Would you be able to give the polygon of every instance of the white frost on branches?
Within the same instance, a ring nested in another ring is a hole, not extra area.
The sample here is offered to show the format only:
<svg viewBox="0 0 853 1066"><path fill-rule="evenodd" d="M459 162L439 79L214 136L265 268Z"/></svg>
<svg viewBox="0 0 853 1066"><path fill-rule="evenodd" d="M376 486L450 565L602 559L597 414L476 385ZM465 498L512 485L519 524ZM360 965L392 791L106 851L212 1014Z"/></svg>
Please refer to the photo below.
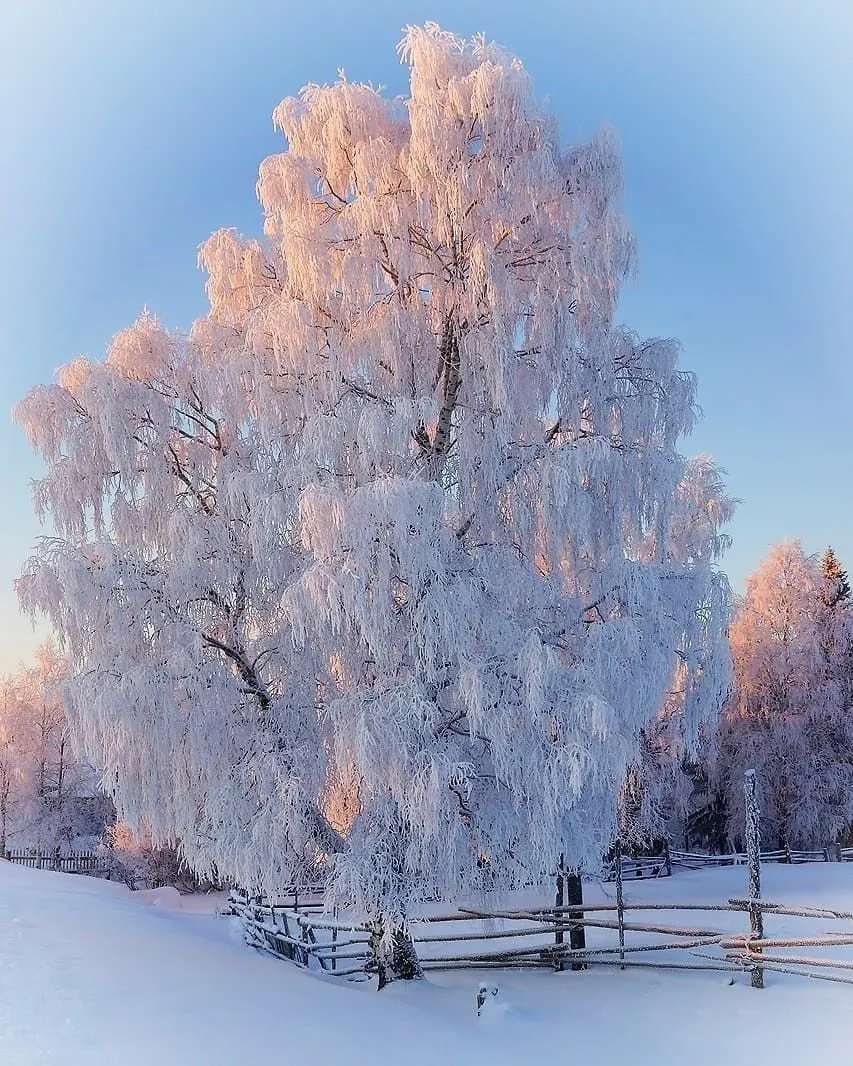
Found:
<svg viewBox="0 0 853 1066"><path fill-rule="evenodd" d="M727 686L727 582L714 568L726 509L683 507L692 475L676 447L694 421L695 379L678 368L676 342L640 339L612 321L620 284L632 264L634 241L616 205L622 177L612 134L564 150L519 61L479 36L467 42L430 25L406 30L400 53L412 71L410 99L390 102L368 84L311 85L275 110L288 149L262 163L258 189L266 221L261 241L221 230L202 247L211 311L183 338L145 316L113 342L106 364L73 362L55 386L31 393L17 413L48 467L36 497L60 533L33 558L19 587L26 606L47 613L68 647L75 670L69 697L75 723L115 781L119 810L133 821L148 817L154 837L179 836L189 862L273 892L312 865L329 878L330 898L347 898L367 912L398 916L425 894L526 880L552 870L561 852L570 864L596 862L613 829L617 794L643 728L655 718L678 675L687 732L717 710Z"/></svg>

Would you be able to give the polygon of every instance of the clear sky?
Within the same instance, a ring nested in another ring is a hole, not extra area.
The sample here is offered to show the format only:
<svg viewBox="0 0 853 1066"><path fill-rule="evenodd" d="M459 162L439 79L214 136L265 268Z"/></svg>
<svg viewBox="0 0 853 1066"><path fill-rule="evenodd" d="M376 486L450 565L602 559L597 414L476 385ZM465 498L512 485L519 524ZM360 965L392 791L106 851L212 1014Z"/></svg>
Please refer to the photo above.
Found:
<svg viewBox="0 0 853 1066"><path fill-rule="evenodd" d="M830 542L853 569L853 505L850 498L853 371L849 321L853 302L853 64L853 7L848 0L525 0L326 0L322 5L293 0L3 0L0 28L0 403L4 411L78 352L101 356L109 339L146 305L171 325L186 325L204 309L203 279L196 268L196 247L215 228L261 229L254 188L259 160L282 145L269 120L274 105L309 81L333 81L338 69L402 93L406 78L394 52L403 24L431 19L462 34L482 30L522 57L568 139L586 138L602 122L616 126L624 144L626 208L639 240L640 275L624 295L622 317L641 333L680 337L686 366L698 372L704 418L685 449L711 452L728 471L731 492L742 499L726 567L736 589L773 541L793 535L815 552ZM0 671L10 669L35 646L30 624L18 614L12 584L40 532L31 508L29 481L38 471L22 432L5 415L0 421Z"/></svg>

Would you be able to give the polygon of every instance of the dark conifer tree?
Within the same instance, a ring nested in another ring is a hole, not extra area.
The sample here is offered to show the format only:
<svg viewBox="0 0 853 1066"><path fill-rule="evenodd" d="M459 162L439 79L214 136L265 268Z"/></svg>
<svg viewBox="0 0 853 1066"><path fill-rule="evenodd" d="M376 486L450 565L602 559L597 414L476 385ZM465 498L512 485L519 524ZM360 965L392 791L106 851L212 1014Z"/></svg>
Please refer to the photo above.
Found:
<svg viewBox="0 0 853 1066"><path fill-rule="evenodd" d="M850 594L851 590L847 573L842 567L840 561L830 545L824 553L821 562L822 585L821 598L826 606L833 608L842 603L849 603Z"/></svg>

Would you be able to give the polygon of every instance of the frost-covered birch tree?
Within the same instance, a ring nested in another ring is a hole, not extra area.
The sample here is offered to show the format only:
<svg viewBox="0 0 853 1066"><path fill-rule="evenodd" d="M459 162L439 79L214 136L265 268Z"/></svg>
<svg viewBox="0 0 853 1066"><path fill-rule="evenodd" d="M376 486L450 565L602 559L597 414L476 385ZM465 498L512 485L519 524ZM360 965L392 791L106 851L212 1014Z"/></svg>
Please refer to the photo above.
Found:
<svg viewBox="0 0 853 1066"><path fill-rule="evenodd" d="M18 413L49 468L36 496L61 533L34 558L20 587L28 607L47 612L71 649L76 722L118 778L122 814L150 813L183 841L189 859L274 891L312 856L325 867L331 894L394 926L424 894L519 882L551 871L562 852L571 865L597 861L614 828L617 795L643 730L662 707L677 675L688 733L719 705L727 683L726 582L713 566L719 523L713 515L685 554L668 549L684 514L673 504L686 471L678 443L694 421L696 379L679 368L675 341L640 338L613 321L619 290L634 261L633 239L617 207L622 178L614 136L605 130L587 144L563 146L520 61L480 36L466 41L430 24L407 29L399 50L412 75L409 98L392 101L365 84L310 85L274 112L287 148L261 165L262 239L220 231L201 248L211 308L183 341L146 319L114 343L107 364L72 364L55 387L32 393Z"/></svg>

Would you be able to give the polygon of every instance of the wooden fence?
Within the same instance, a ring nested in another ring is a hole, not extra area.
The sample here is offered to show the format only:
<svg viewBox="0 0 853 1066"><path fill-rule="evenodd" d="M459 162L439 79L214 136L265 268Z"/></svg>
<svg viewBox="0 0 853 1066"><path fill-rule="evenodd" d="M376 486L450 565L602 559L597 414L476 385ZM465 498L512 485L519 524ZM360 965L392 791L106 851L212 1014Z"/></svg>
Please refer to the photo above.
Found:
<svg viewBox="0 0 853 1066"><path fill-rule="evenodd" d="M555 905L513 909L460 907L453 912L426 911L408 918L409 930L423 968L545 967L562 971L568 962L573 970L601 964L749 972L752 987L763 988L765 969L818 979L853 984L853 959L790 953L792 949L827 951L853 946L853 930L836 934L768 936L764 926L765 915L812 920L853 920L853 913L829 908L793 907L760 899L760 867L762 862L789 863L853 861L853 849L834 844L820 850L777 849L760 853L759 820L754 771L745 773L747 853L709 855L665 848L661 855L623 856L619 840L614 842L604 878L616 881L615 902L563 904L564 877L558 875ZM242 919L246 941L258 949L334 976L363 979L379 969L372 948L371 928L363 921L323 912L322 888L297 889L274 903L239 892L231 893L230 910ZM671 876L673 864L689 869L745 865L748 896L717 904L624 902L623 881ZM688 912L714 916L700 925L668 924L634 917L662 912ZM726 912L749 918L749 932L720 929L715 923ZM593 943L586 944L586 931L591 932Z"/></svg>
<svg viewBox="0 0 853 1066"><path fill-rule="evenodd" d="M227 912L241 918L246 941L249 945L274 956L289 960L304 968L315 968L339 977L367 977L371 958L368 929L364 924L350 924L322 913L322 891L302 888L292 890L282 898L270 903L240 890L232 890L229 896Z"/></svg>
<svg viewBox="0 0 853 1066"><path fill-rule="evenodd" d="M647 878L658 878L672 876L672 854L668 846L662 854L637 856L635 857L620 855L619 862L621 869L622 880L633 880ZM616 862L615 858L605 863L603 880L608 881L616 881Z"/></svg>
<svg viewBox="0 0 853 1066"><path fill-rule="evenodd" d="M853 861L853 848L842 848L836 843L822 849L809 851L792 849L788 847L771 851L761 851L760 858L762 863L798 864L816 862L840 862ZM745 865L747 860L746 853L703 854L669 849L671 864L689 869L699 869L722 866Z"/></svg>
<svg viewBox="0 0 853 1066"><path fill-rule="evenodd" d="M746 864L746 853L741 852L718 854L697 853L672 849L667 846L662 854L621 857L622 880L633 880L643 878L657 878L670 876L673 866L689 869L698 869ZM789 847L761 852L761 862L797 864L829 861L845 862L853 860L853 848L843 848L838 844L832 844L822 849L812 850L797 850ZM605 864L604 881L615 881L615 859Z"/></svg>
<svg viewBox="0 0 853 1066"><path fill-rule="evenodd" d="M774 936L719 928L719 918L725 914L775 916L813 920L853 920L853 913L829 908L796 907L759 899L733 898L721 904L638 902L617 902L494 909L460 907L456 911L418 915L410 920L410 929L423 969L543 968L561 971L570 962L576 970L594 965L760 973L769 970L853 985L853 958L801 953L853 947L853 929L831 934ZM260 950L332 976L365 980L375 971L368 924L318 912L320 903L299 892L304 902L270 904L235 891L230 898L230 912L241 917L247 942ZM569 947L564 934L580 926L598 938L583 950ZM699 924L665 923L655 919L664 912L685 912L692 923L701 915Z"/></svg>
<svg viewBox="0 0 853 1066"><path fill-rule="evenodd" d="M830 908L792 907L761 899L760 860L791 863L848 858L837 845L820 852L796 852L788 848L760 853L755 774L751 769L745 775L747 854L712 856L666 850L664 856L623 858L618 839L611 850L613 875L616 883L615 902L563 904L562 877L558 877L555 905L515 908L460 907L449 913L423 911L408 918L408 927L423 968L546 967L562 971L569 962L573 971L595 964L748 971L753 988L763 988L765 969L818 979L853 984L853 977L827 971L853 971L853 959L789 953L793 949L831 950L853 946L853 929L836 934L768 936L764 924L765 915L814 920L853 920L853 913ZM243 893L231 893L231 912L241 917L247 942L257 948L336 976L364 978L379 969L369 925L361 919L322 913L322 891L315 889L300 892L294 889L288 898L274 903ZM624 903L624 876L642 877L650 859L655 877L671 873L672 861L694 868L746 863L747 896L718 904L641 902ZM669 924L633 917L643 913L686 912L715 916L699 925ZM726 912L749 917L749 932L721 929L714 923ZM609 934L602 943L585 943L588 930L597 938ZM683 953L674 962L673 951Z"/></svg>
<svg viewBox="0 0 853 1066"><path fill-rule="evenodd" d="M106 858L97 851L88 851L64 853L57 850L49 852L26 849L27 850L7 851L2 857L11 862L37 869L45 869L71 873L95 875L107 873L108 865Z"/></svg>

